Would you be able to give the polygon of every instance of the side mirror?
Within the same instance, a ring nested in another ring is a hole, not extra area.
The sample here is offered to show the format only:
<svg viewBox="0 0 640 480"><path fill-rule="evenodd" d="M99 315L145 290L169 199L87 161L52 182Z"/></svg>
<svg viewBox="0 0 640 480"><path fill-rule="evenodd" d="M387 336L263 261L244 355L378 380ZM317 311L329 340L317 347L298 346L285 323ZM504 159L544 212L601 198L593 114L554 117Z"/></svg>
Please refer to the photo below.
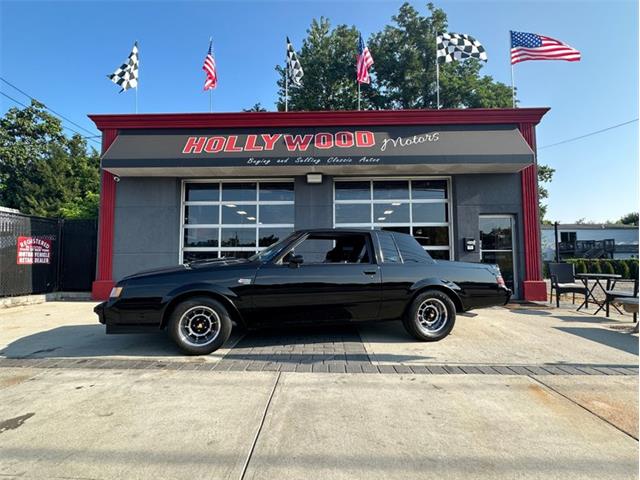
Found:
<svg viewBox="0 0 640 480"><path fill-rule="evenodd" d="M292 268L298 268L303 262L303 256L298 254L299 255L293 255L289 257L289 266Z"/></svg>

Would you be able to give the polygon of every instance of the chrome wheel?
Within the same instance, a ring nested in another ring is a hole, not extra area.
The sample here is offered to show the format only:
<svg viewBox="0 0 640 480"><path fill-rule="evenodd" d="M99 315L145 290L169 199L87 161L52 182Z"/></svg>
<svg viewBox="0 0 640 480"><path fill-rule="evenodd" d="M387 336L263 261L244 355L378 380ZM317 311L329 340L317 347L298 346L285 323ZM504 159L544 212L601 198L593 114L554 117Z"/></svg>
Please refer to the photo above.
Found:
<svg viewBox="0 0 640 480"><path fill-rule="evenodd" d="M219 315L211 308L207 306L197 306L189 309L182 315L179 321L179 334L183 341L189 345L199 347L207 345L214 341L219 335L221 328L221 323Z"/></svg>
<svg viewBox="0 0 640 480"><path fill-rule="evenodd" d="M446 305L440 300L436 298L428 298L421 303L416 314L417 324L418 328L423 332L427 334L432 334L437 333L443 329L447 324L449 317Z"/></svg>

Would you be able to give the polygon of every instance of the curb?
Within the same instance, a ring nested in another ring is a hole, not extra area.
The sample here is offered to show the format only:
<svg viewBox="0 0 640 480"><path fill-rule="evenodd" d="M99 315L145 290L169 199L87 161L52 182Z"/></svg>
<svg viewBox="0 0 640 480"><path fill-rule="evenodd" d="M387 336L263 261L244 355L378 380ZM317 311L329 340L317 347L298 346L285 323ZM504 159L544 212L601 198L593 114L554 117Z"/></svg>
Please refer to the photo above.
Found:
<svg viewBox="0 0 640 480"><path fill-rule="evenodd" d="M91 292L53 292L51 293L39 294L0 298L0 309L20 306L33 305L55 301L88 301L92 300L91 296Z"/></svg>

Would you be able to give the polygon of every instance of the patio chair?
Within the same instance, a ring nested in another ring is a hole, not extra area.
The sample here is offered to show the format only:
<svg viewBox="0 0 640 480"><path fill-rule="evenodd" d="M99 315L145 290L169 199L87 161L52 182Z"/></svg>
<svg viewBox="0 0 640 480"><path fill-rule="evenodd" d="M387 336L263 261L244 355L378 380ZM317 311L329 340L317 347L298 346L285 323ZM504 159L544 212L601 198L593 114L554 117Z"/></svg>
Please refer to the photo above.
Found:
<svg viewBox="0 0 640 480"><path fill-rule="evenodd" d="M609 317L610 309L610 304L615 303L615 299L623 299L638 298L638 293L639 287L638 282L638 278L633 279L629 279L617 280L614 284L611 290L605 290L606 298L605 296L606 308L606 317ZM633 281L633 291L621 290L616 290L615 288L617 284L624 283L629 283ZM638 312L633 313L633 318L634 322L637 322L637 318Z"/></svg>
<svg viewBox="0 0 640 480"><path fill-rule="evenodd" d="M551 296L553 296L554 289L556 293L556 307L560 307L559 295L566 293L577 293L585 296L585 301L578 308L579 311L584 304L588 307L588 290L584 285L576 282L575 275L574 265L566 263L549 263L549 269L551 280Z"/></svg>

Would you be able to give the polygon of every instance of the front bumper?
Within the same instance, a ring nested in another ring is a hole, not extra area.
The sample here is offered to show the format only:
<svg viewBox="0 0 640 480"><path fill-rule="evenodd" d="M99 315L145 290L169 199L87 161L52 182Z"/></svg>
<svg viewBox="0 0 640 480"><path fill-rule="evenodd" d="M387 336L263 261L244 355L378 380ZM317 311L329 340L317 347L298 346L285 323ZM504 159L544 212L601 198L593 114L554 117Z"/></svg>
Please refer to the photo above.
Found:
<svg viewBox="0 0 640 480"><path fill-rule="evenodd" d="M98 314L99 323L104 324L102 325L106 324L105 314L104 310L107 302L102 302L94 307L94 313Z"/></svg>

